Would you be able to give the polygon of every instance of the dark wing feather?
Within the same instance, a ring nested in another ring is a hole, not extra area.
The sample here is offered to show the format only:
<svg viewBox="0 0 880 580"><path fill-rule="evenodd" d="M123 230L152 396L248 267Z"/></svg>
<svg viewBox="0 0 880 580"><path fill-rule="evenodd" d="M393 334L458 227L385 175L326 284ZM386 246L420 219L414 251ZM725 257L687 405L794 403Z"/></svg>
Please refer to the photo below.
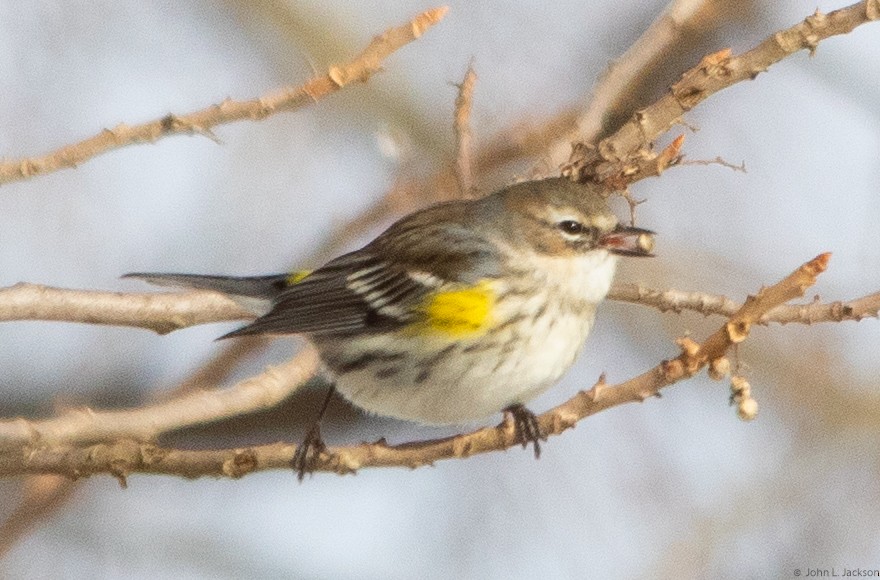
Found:
<svg viewBox="0 0 880 580"><path fill-rule="evenodd" d="M278 296L269 312L251 324L226 335L222 338L254 334L342 334L366 329L385 330L401 326L414 316L408 307L443 282L438 279L434 285L413 278L403 269L378 258L363 250L338 258L317 270L301 281L289 287Z"/></svg>
<svg viewBox="0 0 880 580"><path fill-rule="evenodd" d="M222 338L263 333L284 334L342 334L367 331L381 332L399 328L420 316L417 308L428 294L450 284L472 284L480 279L498 276L499 262L497 254L477 228L463 224L464 214L454 205L446 204L443 214L437 214L436 207L413 214L395 224L365 248L337 258L285 290L277 297L271 310L251 324L226 335ZM449 220L450 208L460 220Z"/></svg>

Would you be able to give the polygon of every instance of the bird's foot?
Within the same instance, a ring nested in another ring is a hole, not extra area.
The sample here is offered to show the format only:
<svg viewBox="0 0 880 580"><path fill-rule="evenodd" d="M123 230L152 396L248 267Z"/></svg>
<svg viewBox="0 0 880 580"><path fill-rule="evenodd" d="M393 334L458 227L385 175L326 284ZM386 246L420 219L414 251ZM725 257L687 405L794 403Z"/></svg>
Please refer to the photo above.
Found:
<svg viewBox="0 0 880 580"><path fill-rule="evenodd" d="M533 443L534 453L536 459L540 457L540 440L546 441L547 437L541 429L537 416L521 404L509 406L503 411L510 414L512 418L517 439L522 444L523 448L527 447L529 443Z"/></svg>
<svg viewBox="0 0 880 580"><path fill-rule="evenodd" d="M301 482L307 473L311 473L313 471L316 458L322 453L326 451L326 445L321 437L320 426L316 421L310 428L302 442L297 448L291 462L291 467L297 472L297 479Z"/></svg>

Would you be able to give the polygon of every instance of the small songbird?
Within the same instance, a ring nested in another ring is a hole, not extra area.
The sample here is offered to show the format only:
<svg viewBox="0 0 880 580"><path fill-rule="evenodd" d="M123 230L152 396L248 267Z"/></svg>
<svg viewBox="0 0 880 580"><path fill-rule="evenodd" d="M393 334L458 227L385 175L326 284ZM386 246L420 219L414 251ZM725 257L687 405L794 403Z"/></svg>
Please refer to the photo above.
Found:
<svg viewBox="0 0 880 580"><path fill-rule="evenodd" d="M523 406L554 384L573 363L593 325L597 307L610 288L618 256L651 256L654 235L648 230L621 226L595 185L577 184L563 177L514 184L484 198L441 203L403 217L363 248L339 257L313 271L251 277L135 273L126 275L158 284L213 290L226 294L259 316L255 321L220 338L260 334L301 334L313 341L334 381L321 413L325 410L334 388L355 405L376 414L428 424L457 424L483 419L501 411L511 412L521 444L534 443L536 457L540 453L539 440L545 438L534 415ZM308 469L311 453L324 450L316 421L293 462L301 477Z"/></svg>

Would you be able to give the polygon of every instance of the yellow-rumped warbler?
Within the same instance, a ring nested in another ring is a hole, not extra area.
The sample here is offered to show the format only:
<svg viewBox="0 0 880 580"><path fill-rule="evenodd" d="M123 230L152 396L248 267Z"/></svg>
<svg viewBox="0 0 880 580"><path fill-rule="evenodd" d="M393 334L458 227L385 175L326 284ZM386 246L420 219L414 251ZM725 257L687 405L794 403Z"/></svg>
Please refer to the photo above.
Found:
<svg viewBox="0 0 880 580"><path fill-rule="evenodd" d="M128 274L154 283L215 290L230 296L259 315L255 321L221 338L258 334L303 334L313 341L335 380L335 388L354 404L372 413L429 424L456 424L484 418L503 410L512 412L522 445L533 442L537 456L542 435L534 416L523 405L550 387L573 363L592 326L597 306L609 290L618 255L650 256L654 240L650 231L621 225L595 187L555 178L516 184L481 199L441 203L402 218L365 247L337 258L312 272L251 277L164 274ZM316 427L300 450L323 447ZM298 455L300 477L308 458Z"/></svg>

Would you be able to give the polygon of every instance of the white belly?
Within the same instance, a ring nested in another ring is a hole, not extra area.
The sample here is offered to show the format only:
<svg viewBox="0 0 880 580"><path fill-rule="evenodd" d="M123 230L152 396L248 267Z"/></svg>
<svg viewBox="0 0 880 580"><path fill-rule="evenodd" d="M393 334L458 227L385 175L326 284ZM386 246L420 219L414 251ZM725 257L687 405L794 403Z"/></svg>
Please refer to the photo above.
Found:
<svg viewBox="0 0 880 580"><path fill-rule="evenodd" d="M477 337L455 340L432 336L416 337L395 333L372 336L367 345L360 345L357 351L333 348L327 360L354 360L365 352L372 353L371 359L363 358L361 367L337 375L337 389L354 404L373 413L429 424L456 424L488 417L512 405L526 403L553 385L574 362L593 324L595 307L608 291L615 264L614 258L603 252L572 274L571 268L557 272L552 264L541 264L545 283L540 293L528 296L510 295L497 303L496 320L503 323L518 313L522 318ZM417 360L400 355L403 343L420 353Z"/></svg>

